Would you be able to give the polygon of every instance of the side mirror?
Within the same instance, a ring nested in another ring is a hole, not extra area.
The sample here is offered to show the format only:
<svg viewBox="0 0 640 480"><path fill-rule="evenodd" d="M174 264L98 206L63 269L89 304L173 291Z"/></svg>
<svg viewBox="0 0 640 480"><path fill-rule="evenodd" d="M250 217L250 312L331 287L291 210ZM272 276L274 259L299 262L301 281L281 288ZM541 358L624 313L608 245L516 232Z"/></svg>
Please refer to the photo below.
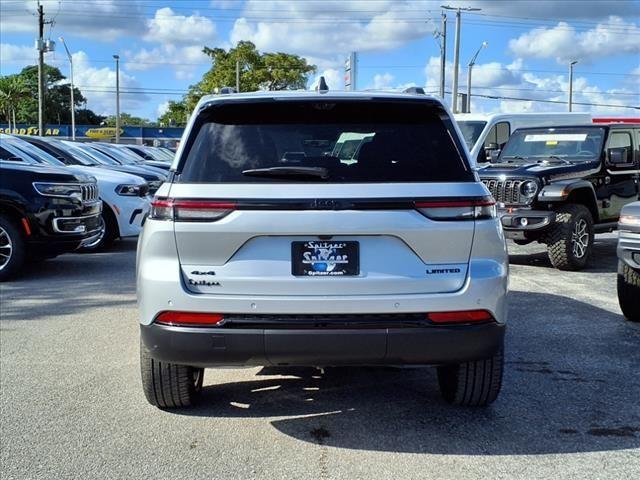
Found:
<svg viewBox="0 0 640 480"><path fill-rule="evenodd" d="M498 161L501 151L500 149L494 149L496 150L491 150L489 153L489 160L491 163L495 163Z"/></svg>
<svg viewBox="0 0 640 480"><path fill-rule="evenodd" d="M498 143L492 142L485 147L485 150L490 151L501 149Z"/></svg>
<svg viewBox="0 0 640 480"><path fill-rule="evenodd" d="M612 165L623 165L628 163L628 152L626 148L611 148L607 151L609 163Z"/></svg>
<svg viewBox="0 0 640 480"><path fill-rule="evenodd" d="M22 158L15 156L11 156L6 159L7 161L18 162L22 162L23 160Z"/></svg>

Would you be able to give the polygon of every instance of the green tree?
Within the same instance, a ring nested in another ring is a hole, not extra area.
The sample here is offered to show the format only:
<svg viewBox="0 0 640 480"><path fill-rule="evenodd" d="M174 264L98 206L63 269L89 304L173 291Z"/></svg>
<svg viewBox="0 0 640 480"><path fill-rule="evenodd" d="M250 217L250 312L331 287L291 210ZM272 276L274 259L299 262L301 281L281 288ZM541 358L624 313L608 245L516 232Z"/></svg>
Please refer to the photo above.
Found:
<svg viewBox="0 0 640 480"><path fill-rule="evenodd" d="M104 120L105 122L106 117L98 115L91 110L87 109L80 109L76 111L76 124L81 125L100 125Z"/></svg>
<svg viewBox="0 0 640 480"><path fill-rule="evenodd" d="M151 122L149 119L133 116L127 113L122 112L120 115L120 126L155 126L155 122ZM107 126L114 127L116 124L116 118L114 114L110 116L106 117L105 121Z"/></svg>
<svg viewBox="0 0 640 480"><path fill-rule="evenodd" d="M212 68L205 73L201 81L191 87L185 98L187 112L192 110L203 95L213 93L218 89L227 86L236 87L236 62L239 62L240 75L240 88L242 92L262 90L289 90L305 88L309 75L316 71L315 65L309 65L305 59L299 56L280 52L276 53L260 53L252 42L246 41L240 41L235 48L227 50L220 48L213 48L205 47L202 51L212 59Z"/></svg>
<svg viewBox="0 0 640 480"><path fill-rule="evenodd" d="M65 82L66 78L59 69L45 64L44 68L45 88L44 116L47 123L67 124L71 122L70 95L70 85ZM14 101L15 119L18 123L28 123L35 124L38 120L38 69L36 65L25 67L20 73L3 77L0 77L0 82L8 82L12 80L4 80L14 78L24 86L25 94ZM76 109L87 101L78 88L74 88L74 101ZM96 115L89 110L85 113L87 118L95 119Z"/></svg>
<svg viewBox="0 0 640 480"><path fill-rule="evenodd" d="M158 118L158 124L161 126L177 126L182 127L186 126L189 113L185 101L175 101L169 100L167 109L163 115Z"/></svg>
<svg viewBox="0 0 640 480"><path fill-rule="evenodd" d="M15 128L16 120L16 109L20 104L28 95L28 90L22 78L16 75L11 75L9 76L0 77L0 110L4 116L10 128Z"/></svg>

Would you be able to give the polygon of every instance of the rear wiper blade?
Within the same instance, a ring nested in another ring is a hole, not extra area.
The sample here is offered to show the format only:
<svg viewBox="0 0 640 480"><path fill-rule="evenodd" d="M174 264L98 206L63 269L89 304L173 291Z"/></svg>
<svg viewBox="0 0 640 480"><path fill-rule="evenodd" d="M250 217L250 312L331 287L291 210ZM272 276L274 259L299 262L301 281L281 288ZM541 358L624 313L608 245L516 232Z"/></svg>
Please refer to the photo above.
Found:
<svg viewBox="0 0 640 480"><path fill-rule="evenodd" d="M262 168L243 170L241 174L249 176L273 176L271 177L286 176L317 177L324 179L329 178L329 173L327 168L321 167L301 167L290 166L286 167L276 167Z"/></svg>

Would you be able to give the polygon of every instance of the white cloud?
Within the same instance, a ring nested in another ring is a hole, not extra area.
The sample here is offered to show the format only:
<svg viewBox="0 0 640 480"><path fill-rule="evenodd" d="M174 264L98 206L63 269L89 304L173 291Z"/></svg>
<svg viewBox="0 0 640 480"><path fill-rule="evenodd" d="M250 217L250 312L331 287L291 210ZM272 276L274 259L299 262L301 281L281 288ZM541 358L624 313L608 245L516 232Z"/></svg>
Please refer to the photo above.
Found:
<svg viewBox="0 0 640 480"><path fill-rule="evenodd" d="M55 28L57 32L62 32L66 35L76 35L102 41L111 41L141 30L143 21L140 16L144 14L143 3L139 0L130 0L125 3L115 0L102 0L98 2L92 2L90 6L85 2L64 1L56 0L41 0L47 20L55 19ZM16 3L3 5L3 13L10 9L10 14L0 15L0 29L3 35L10 32L29 33L36 36L38 27L36 14L37 6L37 0L23 0Z"/></svg>
<svg viewBox="0 0 640 480"><path fill-rule="evenodd" d="M416 9L430 2L386 1L365 3L351 0L339 1L335 0L300 2L288 0L248 0L240 18L235 21L230 36L231 42L235 43L241 40L251 40L260 50L285 51L302 55L311 58L334 62L337 55L343 61L345 55L352 51L360 52L390 50L401 46L408 42L422 37L431 32L433 27L425 22L416 22L411 15ZM280 22L270 18L266 12L271 12Z"/></svg>
<svg viewBox="0 0 640 480"><path fill-rule="evenodd" d="M383 73L385 74L375 74L373 80L373 84L370 88L377 90L382 90L387 89L391 87L395 79L393 75L388 72Z"/></svg>
<svg viewBox="0 0 640 480"><path fill-rule="evenodd" d="M156 44L155 47L148 48L144 47L137 51L125 51L126 68L131 71L144 71L169 66L174 73L177 79L193 79L198 68L210 64L210 59L203 52L203 46L213 46L216 39L216 29L215 24L205 17L196 14L188 16L175 14L171 8L166 7L157 10L153 18L147 21L147 29L142 38L147 42Z"/></svg>
<svg viewBox="0 0 640 480"><path fill-rule="evenodd" d="M324 76L326 83L330 90L345 90L344 79L344 71L337 69L326 69L315 77L310 87L311 90L315 89L318 84L320 77Z"/></svg>
<svg viewBox="0 0 640 480"><path fill-rule="evenodd" d="M506 112L544 111L565 111L568 94L568 77L563 74L552 74L545 76L523 71L525 67L522 59L518 59L509 65L493 62L474 66L472 81L472 111L485 113L501 111ZM584 103L614 105L605 107L601 106L575 105L575 110L605 113L632 114L637 111L622 106L640 106L640 92L637 87L630 86L625 83L618 88L603 89L590 83L587 78L578 75L574 79L574 103ZM425 67L427 91L438 92L440 66L439 57L431 57ZM445 91L450 91L453 68L451 62L447 62ZM466 71L463 67L459 74L459 93L466 93ZM515 98L528 99L528 101L512 100ZM558 103L542 102L544 100Z"/></svg>
<svg viewBox="0 0 640 480"><path fill-rule="evenodd" d="M167 43L174 45L192 45L196 43L204 45L215 40L216 34L216 28L214 23L206 17L195 14L188 16L175 14L171 8L166 7L156 10L154 18L147 21L148 30L144 35L144 39L149 42Z"/></svg>
<svg viewBox="0 0 640 480"><path fill-rule="evenodd" d="M74 65L74 82L87 99L87 107L102 115L111 115L115 113L115 100L116 72L109 67L96 68L91 65L89 58L83 50L72 54ZM120 88L122 92L120 96L120 111L128 113L139 109L151 98L142 92L136 93L141 87L137 80L122 70L120 76Z"/></svg>
<svg viewBox="0 0 640 480"><path fill-rule="evenodd" d="M32 46L8 44L9 43L0 43L0 58L3 65L16 64L22 64L27 65L36 63L38 57L37 50Z"/></svg>
<svg viewBox="0 0 640 480"><path fill-rule="evenodd" d="M526 58L555 58L560 64L572 60L579 60L585 62L589 62L594 59L623 54L640 54L640 29L635 23L627 23L621 17L611 16L606 23L600 23L594 28L580 33L572 26L565 22L560 22L557 26L550 28L543 27L534 29L509 42L509 48L515 55Z"/></svg>
<svg viewBox="0 0 640 480"><path fill-rule="evenodd" d="M163 115L168 111L169 105L169 101L164 101L157 106L156 113L157 117L159 117Z"/></svg>

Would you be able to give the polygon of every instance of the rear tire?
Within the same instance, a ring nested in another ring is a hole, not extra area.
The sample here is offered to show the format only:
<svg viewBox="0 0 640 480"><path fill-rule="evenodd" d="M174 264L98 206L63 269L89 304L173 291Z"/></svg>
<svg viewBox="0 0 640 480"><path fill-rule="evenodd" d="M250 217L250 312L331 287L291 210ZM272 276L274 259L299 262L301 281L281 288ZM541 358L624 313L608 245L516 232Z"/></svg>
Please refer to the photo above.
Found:
<svg viewBox="0 0 640 480"><path fill-rule="evenodd" d="M568 204L559 208L556 217L556 223L546 236L545 241L547 245L548 255L553 266L559 270L572 271L582 270L586 266L592 251L594 239L594 224L592 214L585 206L577 204Z"/></svg>
<svg viewBox="0 0 640 480"><path fill-rule="evenodd" d="M24 263L25 257L25 247L24 240L18 228L13 221L4 215L0 215L0 282L8 280L14 276L21 268Z"/></svg>
<svg viewBox="0 0 640 480"><path fill-rule="evenodd" d="M140 345L140 365L143 391L147 400L150 404L163 409L188 407L196 403L202 389L204 369L164 362L152 358L147 348L141 340Z"/></svg>
<svg viewBox="0 0 640 480"><path fill-rule="evenodd" d="M451 404L461 406L487 406L494 402L497 398L501 388L503 373L503 351L501 350L494 356L487 359L467 362L456 365L437 367L438 377L441 393L445 401Z"/></svg>
<svg viewBox="0 0 640 480"><path fill-rule="evenodd" d="M618 271L617 288L619 303L624 316L630 321L636 322L640 322L640 272L633 269L624 263L620 262Z"/></svg>

